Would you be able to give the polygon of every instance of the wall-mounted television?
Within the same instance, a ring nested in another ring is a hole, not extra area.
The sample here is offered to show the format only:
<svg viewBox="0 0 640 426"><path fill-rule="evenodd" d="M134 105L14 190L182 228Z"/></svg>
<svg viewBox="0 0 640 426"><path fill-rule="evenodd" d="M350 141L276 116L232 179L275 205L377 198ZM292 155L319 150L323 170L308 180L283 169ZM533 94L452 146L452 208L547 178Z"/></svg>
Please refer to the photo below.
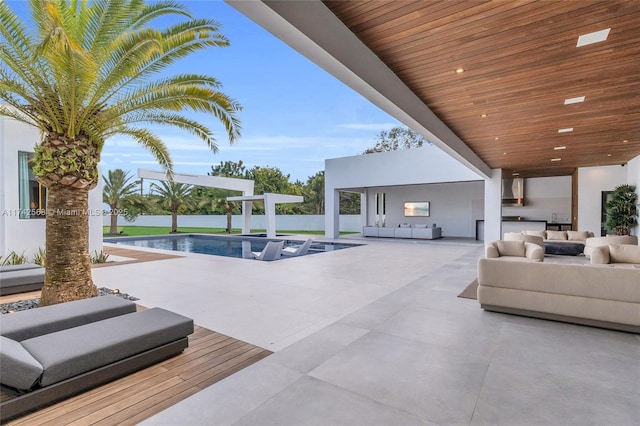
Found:
<svg viewBox="0 0 640 426"><path fill-rule="evenodd" d="M404 217L426 217L430 216L430 202L426 201L421 202L404 202Z"/></svg>

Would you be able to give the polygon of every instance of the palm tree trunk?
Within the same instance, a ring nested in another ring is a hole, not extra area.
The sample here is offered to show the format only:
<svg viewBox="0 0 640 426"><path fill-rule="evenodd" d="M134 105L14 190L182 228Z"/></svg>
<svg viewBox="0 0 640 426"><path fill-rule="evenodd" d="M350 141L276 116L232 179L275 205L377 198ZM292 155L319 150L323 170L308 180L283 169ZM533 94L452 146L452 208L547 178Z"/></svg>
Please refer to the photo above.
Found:
<svg viewBox="0 0 640 426"><path fill-rule="evenodd" d="M226 232L230 234L232 231L232 213L231 211L227 211L227 227Z"/></svg>
<svg viewBox="0 0 640 426"><path fill-rule="evenodd" d="M111 208L110 219L110 228L109 232L112 236L113 235L117 234L117 226L118 216L114 208Z"/></svg>
<svg viewBox="0 0 640 426"><path fill-rule="evenodd" d="M173 233L177 232L177 211L172 211L172 219L171 232Z"/></svg>
<svg viewBox="0 0 640 426"><path fill-rule="evenodd" d="M61 185L51 185L48 189L47 214L46 221L46 243L47 263L44 286L41 294L40 305L42 306L97 296L98 292L91 278L91 263L89 253L88 229L89 223L88 190Z"/></svg>

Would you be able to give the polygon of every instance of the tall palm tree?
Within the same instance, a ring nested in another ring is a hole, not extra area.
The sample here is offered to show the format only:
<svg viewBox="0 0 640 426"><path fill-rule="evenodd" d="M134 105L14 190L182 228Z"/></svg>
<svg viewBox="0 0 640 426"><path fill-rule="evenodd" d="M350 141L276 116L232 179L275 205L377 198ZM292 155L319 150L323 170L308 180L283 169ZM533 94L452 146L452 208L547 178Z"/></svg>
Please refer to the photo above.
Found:
<svg viewBox="0 0 640 426"><path fill-rule="evenodd" d="M194 203L195 199L191 196L194 186L180 183L160 181L160 184L153 183L150 188L152 193L158 195L160 198L160 204L162 205L170 211L172 216L171 231L173 233L177 232L177 216L183 206L185 207Z"/></svg>
<svg viewBox="0 0 640 426"><path fill-rule="evenodd" d="M40 303L44 305L94 296L98 292L91 279L88 239L88 191L96 186L99 180L97 165L106 139L117 134L128 136L146 148L169 173L173 169L167 146L146 126L153 124L177 127L202 139L214 152L218 149L211 129L182 113L187 110L210 114L222 123L230 143L239 136L240 124L235 114L241 109L238 103L220 91L220 83L211 76L185 73L172 75L166 69L177 61L196 51L229 44L213 20L191 18L186 7L172 0L162 0L148 4L141 0L70 1L66 0L30 0L31 20L27 25L14 13L7 2L0 2L0 114L34 125L42 131L42 141L35 147L34 171L39 181L48 188L46 235L47 269ZM163 18L161 29L150 26L156 18Z"/></svg>
<svg viewBox="0 0 640 426"><path fill-rule="evenodd" d="M131 172L126 172L121 169L117 169L108 171L108 176L103 176L104 185L103 188L103 202L109 205L110 209L110 227L109 234L117 234L118 218L121 209L125 209L137 195L139 181L132 181L133 177L128 174Z"/></svg>

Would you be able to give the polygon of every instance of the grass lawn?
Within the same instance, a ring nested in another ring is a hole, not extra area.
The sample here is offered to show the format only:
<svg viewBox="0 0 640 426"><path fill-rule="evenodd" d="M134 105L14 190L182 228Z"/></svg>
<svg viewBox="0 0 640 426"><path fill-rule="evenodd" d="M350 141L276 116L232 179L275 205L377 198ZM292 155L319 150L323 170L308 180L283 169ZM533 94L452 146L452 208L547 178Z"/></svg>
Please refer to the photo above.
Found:
<svg viewBox="0 0 640 426"><path fill-rule="evenodd" d="M171 227L158 227L136 226L118 226L118 234L124 236L144 236L165 235L170 234ZM179 227L178 230L181 233L194 233L217 234L223 234L227 235L224 228L211 228L189 227ZM278 233L300 234L313 235L324 235L324 231L312 231L290 230L278 230ZM108 234L109 230L108 225L103 228L103 235L106 237L112 237L113 235ZM252 229L253 233L264 233L267 231L263 229ZM232 235L242 234L240 229L233 229ZM341 232L341 235L349 234L354 232Z"/></svg>

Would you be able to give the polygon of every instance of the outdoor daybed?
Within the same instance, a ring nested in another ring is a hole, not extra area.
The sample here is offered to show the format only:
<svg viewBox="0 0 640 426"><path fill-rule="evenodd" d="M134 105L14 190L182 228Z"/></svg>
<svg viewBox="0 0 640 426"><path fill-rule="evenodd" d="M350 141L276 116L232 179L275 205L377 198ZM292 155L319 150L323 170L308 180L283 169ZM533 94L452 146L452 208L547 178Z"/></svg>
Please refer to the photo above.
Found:
<svg viewBox="0 0 640 426"><path fill-rule="evenodd" d="M478 285L477 298L483 309L487 310L560 321L638 333L640 332L640 270L633 268L620 268L608 266L535 262L505 262L499 259L482 258L478 262Z"/></svg>
<svg viewBox="0 0 640 426"><path fill-rule="evenodd" d="M32 291L41 290L44 283L45 269L36 264L20 264L0 267L0 296Z"/></svg>
<svg viewBox="0 0 640 426"><path fill-rule="evenodd" d="M154 308L137 312L134 303L115 296L100 296L92 298L3 315L0 324L0 380L3 392L17 396L0 402L0 420L4 421L64 399L151 365L180 353L188 346L188 335L193 332L193 320L160 308Z"/></svg>

